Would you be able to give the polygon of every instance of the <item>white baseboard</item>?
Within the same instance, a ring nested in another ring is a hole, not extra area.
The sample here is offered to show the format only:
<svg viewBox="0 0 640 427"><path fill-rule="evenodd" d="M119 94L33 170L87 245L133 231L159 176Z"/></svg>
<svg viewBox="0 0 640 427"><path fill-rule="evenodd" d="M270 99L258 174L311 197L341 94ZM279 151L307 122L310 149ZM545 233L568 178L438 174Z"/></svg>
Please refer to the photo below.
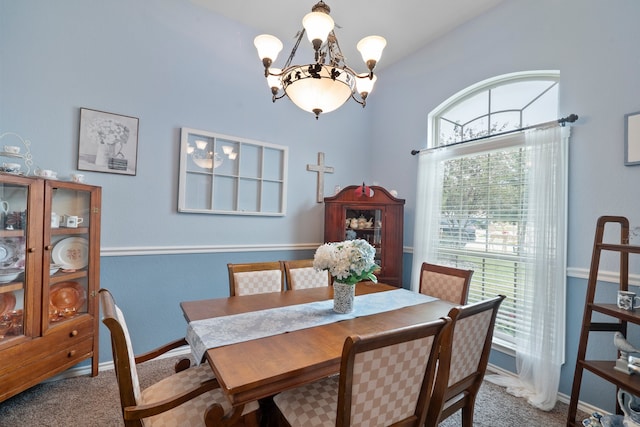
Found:
<svg viewBox="0 0 640 427"><path fill-rule="evenodd" d="M44 381L45 382L49 382L81 376L90 375L91 373L91 366L79 366L67 370L59 374ZM162 355L155 359L156 360L181 356L190 355L191 351L189 346L183 346L172 350ZM114 369L113 361L100 363L98 367L99 372L109 371Z"/></svg>
<svg viewBox="0 0 640 427"><path fill-rule="evenodd" d="M585 403L581 401L578 401L578 409L592 415L593 412L598 412L603 415L609 415L609 413L601 409L589 404ZM487 371L498 374L508 376L516 376L513 372L505 370L499 367L492 364L488 364ZM558 393L557 397L560 402L567 404L569 404L570 400L570 396L563 393Z"/></svg>

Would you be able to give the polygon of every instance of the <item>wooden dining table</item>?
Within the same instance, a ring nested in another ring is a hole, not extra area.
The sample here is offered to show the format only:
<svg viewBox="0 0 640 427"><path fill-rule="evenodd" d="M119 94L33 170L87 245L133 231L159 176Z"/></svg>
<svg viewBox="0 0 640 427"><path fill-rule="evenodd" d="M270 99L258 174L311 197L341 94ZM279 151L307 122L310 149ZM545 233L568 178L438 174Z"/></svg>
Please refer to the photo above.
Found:
<svg viewBox="0 0 640 427"><path fill-rule="evenodd" d="M257 400L269 397L279 392L335 374L339 373L342 349L346 338L352 335L366 335L431 321L447 315L453 304L439 299L428 302L356 318L208 349L205 354L206 361L210 364L224 392L235 407ZM180 304L187 322L332 299L332 286L281 292L184 302ZM399 288L381 283L361 282L356 286L356 295L389 291Z"/></svg>

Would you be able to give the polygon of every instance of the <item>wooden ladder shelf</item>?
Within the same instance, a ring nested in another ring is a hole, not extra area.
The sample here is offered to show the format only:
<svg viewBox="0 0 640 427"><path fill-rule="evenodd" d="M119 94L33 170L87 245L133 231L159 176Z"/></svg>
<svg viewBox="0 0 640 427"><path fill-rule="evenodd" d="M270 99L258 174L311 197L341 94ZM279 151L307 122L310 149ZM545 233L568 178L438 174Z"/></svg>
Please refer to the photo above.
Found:
<svg viewBox="0 0 640 427"><path fill-rule="evenodd" d="M611 360L590 360L586 359L588 340L591 332L622 332L626 337L628 321L634 324L640 324L640 313L619 309L615 303L602 303L594 301L598 279L601 251L611 251L620 253L619 278L619 290L628 290L629 253L640 254L640 246L629 245L629 222L627 218L618 216L603 216L598 219L595 235L594 244L586 294L586 299L575 370L567 421L567 426L582 426L581 420L576 420L577 407L580 393L583 374L585 369L611 383L636 395L640 395L640 376L627 374L614 369L615 361ZM620 239L618 243L604 243L603 238L607 224L620 224ZM606 322L592 322L593 312L608 316L613 320ZM613 346L613 336L611 340Z"/></svg>

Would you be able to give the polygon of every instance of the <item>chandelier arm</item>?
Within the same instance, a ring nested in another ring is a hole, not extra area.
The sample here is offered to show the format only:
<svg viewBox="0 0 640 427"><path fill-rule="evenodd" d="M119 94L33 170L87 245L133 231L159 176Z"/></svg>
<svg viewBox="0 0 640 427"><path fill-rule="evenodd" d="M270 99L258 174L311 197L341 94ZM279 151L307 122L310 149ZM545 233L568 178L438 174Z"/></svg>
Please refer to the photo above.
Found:
<svg viewBox="0 0 640 427"><path fill-rule="evenodd" d="M356 92L352 92L351 97L351 98L359 104L362 105L363 109L366 105L366 99L363 99L361 102L360 100L356 98L355 93Z"/></svg>
<svg viewBox="0 0 640 427"><path fill-rule="evenodd" d="M348 64L343 63L342 66L338 67L339 68L344 70L348 72L354 76L356 78L358 78L358 73L354 69L347 65Z"/></svg>
<svg viewBox="0 0 640 427"><path fill-rule="evenodd" d="M276 95L278 94L273 94L272 97L272 102L275 103L275 101L280 99L286 96L286 92L283 92L282 95L278 96Z"/></svg>
<svg viewBox="0 0 640 427"><path fill-rule="evenodd" d="M336 36L334 30L332 30L327 38L327 50L329 54L329 61L331 65L338 67L341 62L343 68L347 67L345 59ZM332 47L332 46L335 46L335 53Z"/></svg>
<svg viewBox="0 0 640 427"><path fill-rule="evenodd" d="M295 55L301 41L305 33L305 29L303 28L299 33L299 35L289 56L283 67L283 70L289 67Z"/></svg>

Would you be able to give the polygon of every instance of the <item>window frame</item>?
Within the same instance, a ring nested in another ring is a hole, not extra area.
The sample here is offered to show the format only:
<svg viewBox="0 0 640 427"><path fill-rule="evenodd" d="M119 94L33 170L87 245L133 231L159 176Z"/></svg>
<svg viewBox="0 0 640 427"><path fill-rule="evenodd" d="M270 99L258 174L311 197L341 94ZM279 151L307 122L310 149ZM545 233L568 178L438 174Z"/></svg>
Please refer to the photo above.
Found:
<svg viewBox="0 0 640 427"><path fill-rule="evenodd" d="M440 104L427 115L427 125L429 129L427 132L427 148L434 148L438 147L440 128L440 119L443 114L455 106L461 104L480 93L505 85L521 81L555 81L559 86L560 78L560 72L557 70L539 70L535 71L530 71L511 73L491 78L472 85L456 93ZM484 117L491 117L492 112L487 110ZM477 116L476 119L484 116ZM553 119L558 118L555 115Z"/></svg>
<svg viewBox="0 0 640 427"><path fill-rule="evenodd" d="M182 128L181 132L178 204L178 212L185 213L268 216L286 216L288 161L288 147L244 138L189 128ZM206 149L216 153L222 165L206 168L197 165L193 159L193 149L198 139L207 143ZM231 157L222 151L225 145L233 148L237 156Z"/></svg>
<svg viewBox="0 0 640 427"><path fill-rule="evenodd" d="M501 147L518 145L513 138L521 138L523 133L515 133L508 135L491 137L478 141L474 141L448 148L443 145L439 145L440 135L440 120L444 112L450 111L454 107L464 102L479 93L519 81L554 81L559 88L560 72L553 70L544 70L515 73L499 76L477 83L457 93L446 100L428 114L428 126L430 130L427 134L427 148L453 150L460 153L454 157L472 156L479 153L486 153ZM493 342L498 350L512 354L516 349L516 339L496 331ZM486 114L488 118L492 115L488 104ZM557 110L554 115L551 119L557 119ZM474 282L472 277L472 288ZM482 256L479 252L477 256Z"/></svg>

